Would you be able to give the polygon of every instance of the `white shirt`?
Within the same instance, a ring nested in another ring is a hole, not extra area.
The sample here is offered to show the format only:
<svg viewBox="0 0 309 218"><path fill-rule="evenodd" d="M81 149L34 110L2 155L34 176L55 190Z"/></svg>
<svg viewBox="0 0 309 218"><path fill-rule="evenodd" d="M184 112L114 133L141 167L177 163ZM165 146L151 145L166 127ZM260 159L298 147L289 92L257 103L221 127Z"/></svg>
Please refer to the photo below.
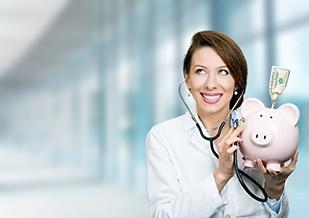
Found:
<svg viewBox="0 0 309 218"><path fill-rule="evenodd" d="M271 209L268 204L259 202L251 198L243 189L237 179L236 175L230 179L221 192L219 193L214 179L213 174L218 165L218 161L212 153L210 149L209 142L203 139L190 116L188 112L185 115L166 121L153 127L147 135L146 146L147 170L147 186L151 217L156 218L180 218L229 217L287 217L289 208L286 193L283 197L280 210L278 214ZM239 168L242 164L241 155L239 152ZM197 119L196 110L192 110ZM261 178L261 174L254 173Z"/></svg>

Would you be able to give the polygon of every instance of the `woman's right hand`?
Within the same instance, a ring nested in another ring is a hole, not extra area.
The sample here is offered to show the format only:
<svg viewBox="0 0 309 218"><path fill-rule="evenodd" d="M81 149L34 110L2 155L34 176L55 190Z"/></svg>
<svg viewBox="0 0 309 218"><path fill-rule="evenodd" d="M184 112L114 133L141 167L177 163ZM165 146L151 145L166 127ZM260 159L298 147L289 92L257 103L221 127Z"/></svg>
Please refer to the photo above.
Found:
<svg viewBox="0 0 309 218"><path fill-rule="evenodd" d="M216 182L219 192L222 190L225 185L234 174L234 167L233 165L234 159L233 155L234 151L238 150L239 146L235 145L233 146L234 143L238 144L238 143L242 141L242 140L239 136L243 130L243 125L239 125L236 129L232 128L231 128L221 141L218 144L219 162L218 167L215 171L214 174L214 178Z"/></svg>

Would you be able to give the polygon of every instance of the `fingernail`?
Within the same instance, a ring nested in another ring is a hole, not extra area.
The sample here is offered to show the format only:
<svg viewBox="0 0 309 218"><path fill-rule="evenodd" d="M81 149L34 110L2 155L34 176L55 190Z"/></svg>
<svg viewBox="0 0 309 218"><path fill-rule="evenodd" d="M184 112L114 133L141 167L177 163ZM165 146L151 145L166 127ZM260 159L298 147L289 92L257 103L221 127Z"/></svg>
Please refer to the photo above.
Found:
<svg viewBox="0 0 309 218"><path fill-rule="evenodd" d="M245 120L243 116L239 121L239 125L241 125L245 124Z"/></svg>

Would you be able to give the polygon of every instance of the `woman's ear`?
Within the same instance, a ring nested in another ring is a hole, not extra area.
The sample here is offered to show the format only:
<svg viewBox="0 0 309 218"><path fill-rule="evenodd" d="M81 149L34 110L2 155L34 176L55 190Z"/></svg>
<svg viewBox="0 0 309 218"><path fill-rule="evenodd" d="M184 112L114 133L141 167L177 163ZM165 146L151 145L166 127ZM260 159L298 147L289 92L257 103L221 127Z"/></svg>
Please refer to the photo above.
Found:
<svg viewBox="0 0 309 218"><path fill-rule="evenodd" d="M186 84L189 78L189 73L185 70L183 70L183 75L186 82Z"/></svg>
<svg viewBox="0 0 309 218"><path fill-rule="evenodd" d="M184 72L184 76L186 85L189 90L191 89L191 85L190 81L189 74L188 74Z"/></svg>

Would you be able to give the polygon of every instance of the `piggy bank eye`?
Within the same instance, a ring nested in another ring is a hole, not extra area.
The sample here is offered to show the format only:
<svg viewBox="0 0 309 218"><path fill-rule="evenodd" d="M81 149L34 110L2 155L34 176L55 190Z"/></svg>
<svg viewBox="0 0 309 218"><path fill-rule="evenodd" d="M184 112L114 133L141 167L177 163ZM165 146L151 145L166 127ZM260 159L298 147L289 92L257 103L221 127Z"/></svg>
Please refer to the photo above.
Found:
<svg viewBox="0 0 309 218"><path fill-rule="evenodd" d="M260 113L260 117L263 117L262 113L261 115Z"/></svg>
<svg viewBox="0 0 309 218"><path fill-rule="evenodd" d="M270 119L274 118L272 117L274 116L270 116Z"/></svg>

